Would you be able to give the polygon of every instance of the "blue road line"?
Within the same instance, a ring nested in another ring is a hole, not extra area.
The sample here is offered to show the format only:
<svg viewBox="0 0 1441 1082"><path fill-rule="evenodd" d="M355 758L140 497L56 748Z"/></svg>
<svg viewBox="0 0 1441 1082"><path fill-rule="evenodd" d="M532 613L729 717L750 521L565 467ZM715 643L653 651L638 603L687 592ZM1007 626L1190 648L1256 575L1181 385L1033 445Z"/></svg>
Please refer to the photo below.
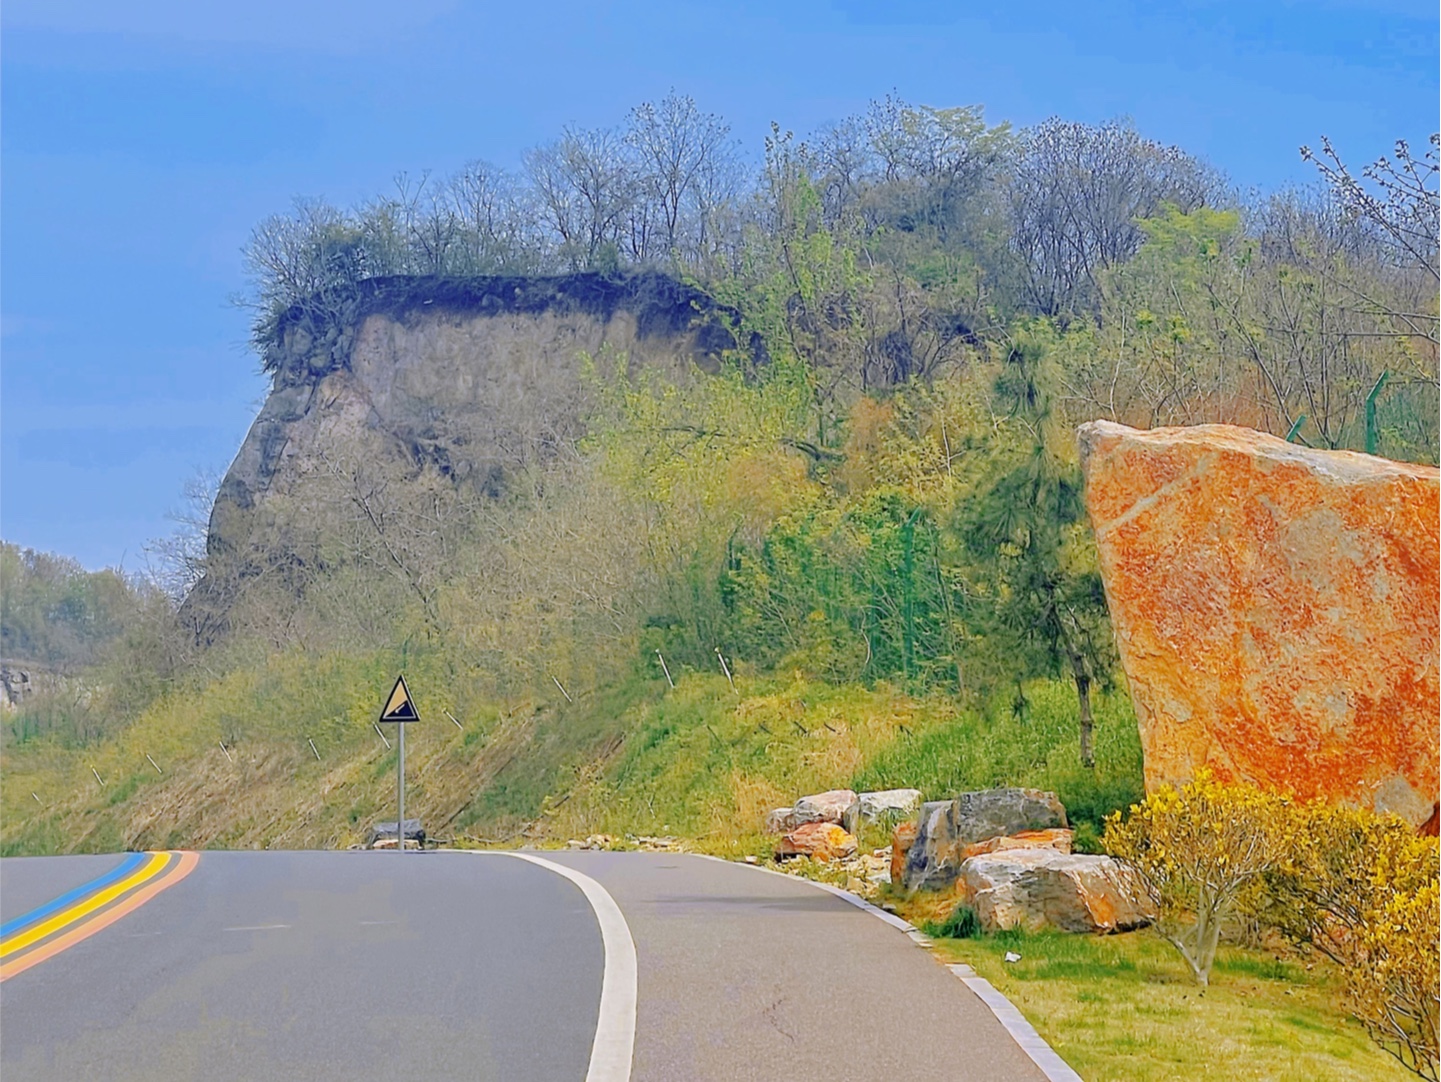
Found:
<svg viewBox="0 0 1441 1082"><path fill-rule="evenodd" d="M105 874L78 887L0 926L0 939L41 919L83 897L123 877L136 868L148 854L138 852L132 854L118 866Z"/></svg>

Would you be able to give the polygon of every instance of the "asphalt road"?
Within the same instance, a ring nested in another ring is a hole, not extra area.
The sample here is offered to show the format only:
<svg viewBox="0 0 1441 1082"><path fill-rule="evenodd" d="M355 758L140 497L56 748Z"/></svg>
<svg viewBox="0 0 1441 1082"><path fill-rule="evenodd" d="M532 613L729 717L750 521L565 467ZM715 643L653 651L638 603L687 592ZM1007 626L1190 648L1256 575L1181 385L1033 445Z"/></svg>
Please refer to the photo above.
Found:
<svg viewBox="0 0 1441 1082"><path fill-rule="evenodd" d="M536 1082L585 1079L598 1024L615 1039L615 1005L625 999L591 898L556 870L496 853L205 852L189 875L103 930L0 984L0 1074L6 1079L495 1079ZM773 1079L825 1082L874 1077L914 1080L1044 1080L1040 1072L974 994L898 930L812 885L743 866L676 854L547 853L536 855L582 873L605 888L634 944L633 1069L634 1082ZM120 856L0 860L0 921L5 923L119 865Z"/></svg>

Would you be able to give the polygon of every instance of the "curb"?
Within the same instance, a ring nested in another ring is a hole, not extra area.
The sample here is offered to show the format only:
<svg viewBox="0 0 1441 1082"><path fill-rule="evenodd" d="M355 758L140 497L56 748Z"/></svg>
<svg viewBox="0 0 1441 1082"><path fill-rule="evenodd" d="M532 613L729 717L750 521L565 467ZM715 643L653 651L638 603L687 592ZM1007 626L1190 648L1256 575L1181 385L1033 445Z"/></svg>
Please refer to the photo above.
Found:
<svg viewBox="0 0 1441 1082"><path fill-rule="evenodd" d="M987 980L977 975L971 966L964 964L949 964L945 967L982 1000L1016 1043L1050 1082L1083 1082L1080 1075L1041 1037L1016 1006ZM917 945L928 948L934 943L931 938L895 914L887 913L863 899L836 886L794 876L768 868L704 854L689 854L731 865L752 869L785 878L794 882L804 882L823 890L876 917L905 934Z"/></svg>

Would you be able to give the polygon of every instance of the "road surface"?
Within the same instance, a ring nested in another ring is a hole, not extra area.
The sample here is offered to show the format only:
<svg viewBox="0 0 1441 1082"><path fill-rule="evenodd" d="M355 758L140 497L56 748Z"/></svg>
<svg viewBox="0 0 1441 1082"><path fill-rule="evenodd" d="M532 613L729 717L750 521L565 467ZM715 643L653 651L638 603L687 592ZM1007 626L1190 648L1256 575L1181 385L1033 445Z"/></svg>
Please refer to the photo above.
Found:
<svg viewBox="0 0 1441 1082"><path fill-rule="evenodd" d="M898 930L808 883L702 857L661 853L543 853L530 856L444 852L207 852L191 855L13 858L0 861L0 1070L5 1079L494 1079L508 1082L619 1081L674 1082L709 1080L983 1079L1041 1082L1045 1077L976 995Z"/></svg>

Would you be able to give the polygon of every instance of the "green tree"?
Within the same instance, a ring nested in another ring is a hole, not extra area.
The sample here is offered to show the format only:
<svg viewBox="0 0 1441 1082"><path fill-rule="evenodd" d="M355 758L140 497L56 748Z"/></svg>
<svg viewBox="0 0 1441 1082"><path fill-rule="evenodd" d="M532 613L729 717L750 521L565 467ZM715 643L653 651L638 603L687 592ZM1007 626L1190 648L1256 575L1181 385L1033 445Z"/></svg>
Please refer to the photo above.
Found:
<svg viewBox="0 0 1441 1082"><path fill-rule="evenodd" d="M1063 437L1053 415L1044 366L1045 349L1035 338L1017 341L1008 351L995 385L996 398L1008 411L996 432L997 469L994 480L962 505L960 527L974 562L966 589L967 623L977 631L1016 680L1069 675L1075 684L1079 711L1080 762L1093 768L1091 688L1110 679L1115 660L1103 589L1089 531L1084 519L1083 484L1077 461L1063 450Z"/></svg>

